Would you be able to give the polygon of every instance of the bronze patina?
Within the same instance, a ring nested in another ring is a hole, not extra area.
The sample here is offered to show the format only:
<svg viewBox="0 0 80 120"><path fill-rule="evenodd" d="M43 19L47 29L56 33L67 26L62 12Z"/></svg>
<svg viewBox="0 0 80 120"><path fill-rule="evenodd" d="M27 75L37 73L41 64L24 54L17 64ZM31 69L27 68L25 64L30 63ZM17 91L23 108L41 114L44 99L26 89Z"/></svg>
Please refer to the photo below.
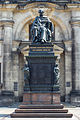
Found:
<svg viewBox="0 0 80 120"><path fill-rule="evenodd" d="M43 10L39 10L39 16L36 17L32 25L31 31L32 35L33 43L44 43L51 42L53 31L53 25L49 18L48 18L45 16L43 16L44 11Z"/></svg>

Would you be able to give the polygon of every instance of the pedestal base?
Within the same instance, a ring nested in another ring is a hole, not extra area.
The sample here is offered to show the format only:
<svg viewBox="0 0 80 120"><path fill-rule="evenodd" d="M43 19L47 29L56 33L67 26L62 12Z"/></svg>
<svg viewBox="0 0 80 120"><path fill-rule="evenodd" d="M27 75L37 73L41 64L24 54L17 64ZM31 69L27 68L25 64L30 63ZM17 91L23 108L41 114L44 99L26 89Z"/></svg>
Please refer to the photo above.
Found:
<svg viewBox="0 0 80 120"><path fill-rule="evenodd" d="M49 93L51 92L47 93L24 93L23 98L23 104L60 104L60 93L57 92L53 93Z"/></svg>
<svg viewBox="0 0 80 120"><path fill-rule="evenodd" d="M72 91L71 94L71 102L73 105L80 106L80 91L76 90L74 91Z"/></svg>
<svg viewBox="0 0 80 120"><path fill-rule="evenodd" d="M71 118L73 115L67 112L69 111L67 109L63 109L64 106L62 104L58 104L56 105L20 105L18 109L14 110L16 111L10 115L12 118L56 118L54 119L59 118Z"/></svg>

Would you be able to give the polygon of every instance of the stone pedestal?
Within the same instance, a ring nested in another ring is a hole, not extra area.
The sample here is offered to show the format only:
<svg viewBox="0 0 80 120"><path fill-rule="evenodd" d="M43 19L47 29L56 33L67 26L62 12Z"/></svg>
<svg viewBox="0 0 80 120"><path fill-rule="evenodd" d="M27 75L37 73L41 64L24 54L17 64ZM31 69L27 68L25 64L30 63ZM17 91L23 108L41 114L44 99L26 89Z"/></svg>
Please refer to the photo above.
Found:
<svg viewBox="0 0 80 120"><path fill-rule="evenodd" d="M60 103L60 99L59 86L58 84L55 85L54 69L56 58L54 55L53 49L53 45L51 44L36 44L38 45L33 44L28 47L30 47L29 56L25 58L27 59L30 71L30 78L26 85L25 83L24 91L25 93L24 92L23 103L26 104L24 103L29 104L50 104L57 103L55 104L59 103L58 104Z"/></svg>
<svg viewBox="0 0 80 120"><path fill-rule="evenodd" d="M41 92L35 93L37 92L34 93L30 92L32 93L24 93L23 100L23 104L28 104L26 105L31 104L46 104L44 105L51 104L60 104L60 93L58 92L51 92L47 93L49 92L42 93L44 92L39 93Z"/></svg>

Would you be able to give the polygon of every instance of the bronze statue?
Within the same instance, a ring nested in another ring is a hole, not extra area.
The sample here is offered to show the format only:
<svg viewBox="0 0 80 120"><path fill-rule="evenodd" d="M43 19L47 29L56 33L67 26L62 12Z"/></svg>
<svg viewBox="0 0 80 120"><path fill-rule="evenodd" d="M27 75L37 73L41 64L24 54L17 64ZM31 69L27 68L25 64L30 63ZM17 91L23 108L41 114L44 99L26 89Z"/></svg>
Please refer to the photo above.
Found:
<svg viewBox="0 0 80 120"><path fill-rule="evenodd" d="M51 42L53 31L53 25L49 18L48 18L44 16L43 15L44 12L41 10L39 10L39 12L40 16L37 16L34 21L32 25L31 31L32 35L33 43L42 43Z"/></svg>

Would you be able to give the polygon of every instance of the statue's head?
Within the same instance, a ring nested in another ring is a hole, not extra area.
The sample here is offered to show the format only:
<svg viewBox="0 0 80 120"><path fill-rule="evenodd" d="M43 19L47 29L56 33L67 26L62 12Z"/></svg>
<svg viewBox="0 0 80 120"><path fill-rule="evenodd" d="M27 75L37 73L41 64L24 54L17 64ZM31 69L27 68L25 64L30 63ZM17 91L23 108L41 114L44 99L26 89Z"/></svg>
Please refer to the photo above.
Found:
<svg viewBox="0 0 80 120"><path fill-rule="evenodd" d="M43 15L44 11L43 10L39 10L38 12L41 18Z"/></svg>
<svg viewBox="0 0 80 120"><path fill-rule="evenodd" d="M55 67L58 67L58 64L56 62Z"/></svg>

